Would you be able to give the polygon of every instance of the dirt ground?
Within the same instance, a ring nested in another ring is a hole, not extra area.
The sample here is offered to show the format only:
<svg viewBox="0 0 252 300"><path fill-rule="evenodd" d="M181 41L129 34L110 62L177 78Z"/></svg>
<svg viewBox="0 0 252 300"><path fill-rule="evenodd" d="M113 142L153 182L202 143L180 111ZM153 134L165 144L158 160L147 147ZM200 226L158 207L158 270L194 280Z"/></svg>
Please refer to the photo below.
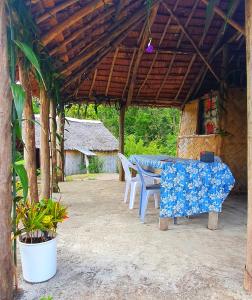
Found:
<svg viewBox="0 0 252 300"><path fill-rule="evenodd" d="M94 178L65 182L60 185L63 200L69 207L70 218L60 226L58 240L58 271L54 278L45 283L35 284L30 284L23 281L20 274L20 287L23 291L18 299L26 300L39 299L43 296L52 296L54 300L75 299L193 299L218 299L222 300L241 299L252 299L243 291L243 272L245 260L246 203L245 197L230 197L224 204L223 212L220 217L219 230L211 231L206 228L207 222L207 215L203 215L189 219L180 219L177 225L172 225L169 231L163 232L158 229L158 211L154 207L154 202L150 200L146 224L139 223L137 205L135 209L130 211L123 202L124 184L118 181L116 175L101 175ZM19 264L19 275L21 270Z"/></svg>

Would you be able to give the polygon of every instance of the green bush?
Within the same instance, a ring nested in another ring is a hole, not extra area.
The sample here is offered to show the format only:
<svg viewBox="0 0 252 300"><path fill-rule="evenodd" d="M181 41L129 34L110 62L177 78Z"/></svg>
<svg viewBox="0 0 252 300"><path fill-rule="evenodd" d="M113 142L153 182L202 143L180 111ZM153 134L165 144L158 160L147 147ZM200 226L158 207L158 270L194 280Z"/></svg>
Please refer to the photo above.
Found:
<svg viewBox="0 0 252 300"><path fill-rule="evenodd" d="M94 156L90 158L89 167L89 172L92 173L101 173L103 169L103 160L100 158L96 156Z"/></svg>

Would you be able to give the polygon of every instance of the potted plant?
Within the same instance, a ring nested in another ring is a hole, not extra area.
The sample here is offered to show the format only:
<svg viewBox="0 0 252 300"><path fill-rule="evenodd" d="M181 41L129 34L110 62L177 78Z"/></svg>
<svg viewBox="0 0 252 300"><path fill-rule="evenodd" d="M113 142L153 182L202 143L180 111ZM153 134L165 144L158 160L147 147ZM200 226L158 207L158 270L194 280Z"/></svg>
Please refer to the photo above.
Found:
<svg viewBox="0 0 252 300"><path fill-rule="evenodd" d="M23 276L26 281L34 283L41 282L48 280L56 274L57 264L57 251L56 247L57 233L56 234L58 222L63 222L67 217L67 208L59 202L51 199L46 200L44 199L37 203L29 201L30 200L19 201L16 208L16 224L17 228L16 235L18 238Z"/></svg>

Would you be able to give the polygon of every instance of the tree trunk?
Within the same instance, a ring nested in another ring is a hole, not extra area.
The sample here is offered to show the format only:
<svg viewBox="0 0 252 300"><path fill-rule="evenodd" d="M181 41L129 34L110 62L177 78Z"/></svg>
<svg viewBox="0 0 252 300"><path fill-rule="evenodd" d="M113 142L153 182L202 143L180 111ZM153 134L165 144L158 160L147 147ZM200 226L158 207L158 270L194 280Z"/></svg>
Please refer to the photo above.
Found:
<svg viewBox="0 0 252 300"><path fill-rule="evenodd" d="M46 199L50 198L50 159L49 136L49 100L46 94L44 87L41 87L40 92L40 147L40 154L41 176L41 189L40 198L44 198Z"/></svg>
<svg viewBox="0 0 252 300"><path fill-rule="evenodd" d="M38 202L38 189L37 178L36 157L35 134L35 130L34 117L32 103L32 94L31 87L29 81L29 77L22 61L19 64L19 78L22 85L26 93L26 95L23 112L24 122L23 124L25 133L23 137L25 145L24 149L24 153L25 167L27 172L29 183L29 198L33 201Z"/></svg>
<svg viewBox="0 0 252 300"><path fill-rule="evenodd" d="M51 183L52 188L52 192L59 192L58 182L57 177L57 158L56 139L56 132L57 128L56 119L56 105L54 101L52 99L50 102L50 123L51 143L51 160L52 180L52 185Z"/></svg>
<svg viewBox="0 0 252 300"><path fill-rule="evenodd" d="M64 166L65 162L64 145L64 135L65 119L64 110L62 109L58 116L58 122L57 126L58 132L58 136L60 137L60 141L58 138L57 147L57 166L58 182L63 182L64 180Z"/></svg>
<svg viewBox="0 0 252 300"><path fill-rule="evenodd" d="M120 110L119 121L119 152L123 154L124 154L124 136L125 118L125 110L126 108L124 104L121 104ZM125 180L125 176L123 168L121 162L119 165L119 179L120 181L124 181Z"/></svg>
<svg viewBox="0 0 252 300"><path fill-rule="evenodd" d="M247 135L248 147L248 194L247 223L247 245L246 262L244 278L244 287L248 292L252 293L252 1L246 1L246 39L247 75L247 119L248 131Z"/></svg>
<svg viewBox="0 0 252 300"><path fill-rule="evenodd" d="M0 244L0 300L9 300L13 299L13 264L11 246L11 209L12 205L11 184L11 159L12 155L11 146L11 111L12 103L9 84L9 72L7 51L6 28L5 3L4 1L0 1L0 137L1 141L0 146L0 196L1 194L0 203L0 231L1 235Z"/></svg>

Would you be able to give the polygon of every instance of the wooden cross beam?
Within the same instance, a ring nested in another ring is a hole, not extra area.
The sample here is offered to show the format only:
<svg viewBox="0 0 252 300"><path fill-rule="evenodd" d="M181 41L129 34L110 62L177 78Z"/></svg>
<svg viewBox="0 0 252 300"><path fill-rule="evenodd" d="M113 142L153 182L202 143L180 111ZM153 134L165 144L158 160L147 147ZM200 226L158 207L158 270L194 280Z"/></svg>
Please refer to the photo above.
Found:
<svg viewBox="0 0 252 300"><path fill-rule="evenodd" d="M169 13L177 23L180 27L184 34L191 43L197 53L205 64L216 79L219 83L220 81L220 79L210 65L201 52L196 44L190 36L186 29L185 28L182 24L179 19L175 14L163 0L162 1L162 2L164 6Z"/></svg>
<svg viewBox="0 0 252 300"><path fill-rule="evenodd" d="M60 71L63 75L73 70L78 67L90 58L99 51L111 43L115 38L119 38L124 32L128 32L135 24L138 21L144 17L146 13L145 7L143 7L137 11L128 18L124 18L123 21L113 24L109 32L106 32L96 40L83 49L79 55L72 60L66 65L63 66Z"/></svg>
<svg viewBox="0 0 252 300"><path fill-rule="evenodd" d="M62 1L64 2L60 4L55 6L54 7L37 18L36 19L36 23L39 24L44 21L51 17L57 15L55 14L65 9L73 4L77 2L79 2L79 0L68 0L66 1Z"/></svg>
<svg viewBox="0 0 252 300"><path fill-rule="evenodd" d="M238 31L243 35L245 36L245 28L243 27L235 21L231 19L232 18L226 16L226 13L221 10L220 8L215 5L214 6L214 12L218 15L230 25ZM201 0L204 4L208 5L209 4L209 0Z"/></svg>
<svg viewBox="0 0 252 300"><path fill-rule="evenodd" d="M104 14L99 15L99 16L92 19L86 26L82 27L69 35L70 36L66 37L64 41L57 47L56 47L49 51L49 54L52 55L56 54L56 53L61 51L64 47L74 40L78 38L78 37L86 32L94 26L94 25L99 24L100 27L101 22L109 16L111 16L114 11L114 8L110 7ZM72 48L70 49L74 51L74 49Z"/></svg>
<svg viewBox="0 0 252 300"><path fill-rule="evenodd" d="M113 48L117 47L128 34L129 31L131 30L141 22L145 16L146 11L144 7L141 11L140 18L139 15L139 11L135 13L139 16L133 20L136 22L130 22L129 26L125 29L125 27L123 33L118 34L118 36L111 41L110 39L111 35L111 32L107 33L107 35L103 36L105 41L108 41L109 45L107 46L102 47L102 49L98 54L98 49L88 61L84 61L74 73L73 73L68 77L66 79L63 89L65 89L76 80L85 73L97 67L97 65L101 62L102 58L106 56ZM154 0L153 5L158 2L158 0ZM133 15L132 18L134 17Z"/></svg>
<svg viewBox="0 0 252 300"><path fill-rule="evenodd" d="M172 57L172 60L170 64L164 79L158 91L156 99L158 98L165 83L170 73L173 66L174 60L175 62L176 55ZM196 0L194 4L185 24L185 27L188 26L197 7L199 0ZM184 32L182 31L179 37L178 41L176 45L176 49L178 49L179 48L183 38L184 34ZM173 6L176 7L177 7L177 5ZM179 2L175 3L178 4L178 3ZM191 67L189 70L190 71ZM175 8L174 9L175 12ZM174 53L176 53L175 51ZM194 60L193 61L194 63Z"/></svg>
<svg viewBox="0 0 252 300"><path fill-rule="evenodd" d="M94 73L91 85L88 96L90 98L92 94L93 89L95 82L97 74L97 70L99 69L96 68Z"/></svg>
<svg viewBox="0 0 252 300"><path fill-rule="evenodd" d="M185 82L191 70L193 64L195 60L197 55L195 53L192 57L191 61L190 59L190 65L189 63L188 68L183 78L182 82L178 91L175 97L175 100L177 100L183 88Z"/></svg>
<svg viewBox="0 0 252 300"><path fill-rule="evenodd" d="M134 59L135 61L135 56L137 52L137 50L135 47L134 49L131 60L129 67L126 81L122 94L122 99L124 99L124 96L129 82L131 70L133 65Z"/></svg>
<svg viewBox="0 0 252 300"><path fill-rule="evenodd" d="M185 103L187 103L192 94L195 90L196 86L198 88L194 94L194 95L198 92L207 73L208 69L203 64L202 68L198 74L187 95L182 105L182 109L184 107ZM223 36L223 31L225 24L225 22L221 27L213 44L210 50L207 58L209 62L213 61L214 57L215 57L221 52L222 46L219 50L215 51L219 43ZM231 18L232 16L235 12L239 4L240 0L235 0L230 10L230 14ZM228 43L234 42L235 38L240 34L236 33L235 34L235 35L230 38L227 42Z"/></svg>
<svg viewBox="0 0 252 300"><path fill-rule="evenodd" d="M142 38L137 55L133 68L132 75L130 83L129 88L126 105L129 106L132 100L133 94L137 76L137 72L139 67L142 56L145 50L150 33L149 31L151 27L154 22L158 11L159 3L155 4L152 9L150 14L149 21L144 24L145 28L143 32Z"/></svg>
<svg viewBox="0 0 252 300"><path fill-rule="evenodd" d="M115 63L119 50L119 48L116 48L113 59L110 71L108 80L105 94L107 97L109 88L111 82L113 71Z"/></svg>
<svg viewBox="0 0 252 300"><path fill-rule="evenodd" d="M45 46L51 42L56 36L62 32L67 28L79 21L81 19L92 13L106 4L111 4L111 0L94 0L88 4L84 7L73 14L63 21L63 22L59 23L50 30L45 34L42 36L41 41L44 46Z"/></svg>
<svg viewBox="0 0 252 300"><path fill-rule="evenodd" d="M156 96L155 100L157 100L159 98L161 90L163 89L164 84L165 84L167 79L170 74L173 64L174 61L176 57L176 54L173 54L172 58L169 65L168 69L163 80L157 93Z"/></svg>

